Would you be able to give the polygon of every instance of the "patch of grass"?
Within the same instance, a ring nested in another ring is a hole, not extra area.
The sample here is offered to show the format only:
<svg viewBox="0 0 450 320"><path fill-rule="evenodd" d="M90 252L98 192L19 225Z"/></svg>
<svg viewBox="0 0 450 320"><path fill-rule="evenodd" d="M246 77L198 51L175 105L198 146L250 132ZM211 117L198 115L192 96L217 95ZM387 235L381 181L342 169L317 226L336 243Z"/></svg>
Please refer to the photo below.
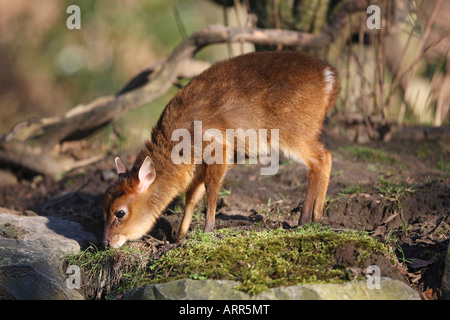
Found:
<svg viewBox="0 0 450 320"><path fill-rule="evenodd" d="M432 151L428 148L422 145L419 145L417 151L417 157L423 159L427 158L430 154Z"/></svg>
<svg viewBox="0 0 450 320"><path fill-rule="evenodd" d="M227 189L224 187L222 187L218 194L219 196L224 198L230 196L231 194L231 192L232 188Z"/></svg>
<svg viewBox="0 0 450 320"><path fill-rule="evenodd" d="M183 193L176 198L167 209L167 210L173 214L183 214L184 212L184 207L186 200L186 195L187 194Z"/></svg>
<svg viewBox="0 0 450 320"><path fill-rule="evenodd" d="M269 198L266 204L262 209L258 210L257 211L258 214L263 215L267 213L270 213L271 211L271 198Z"/></svg>
<svg viewBox="0 0 450 320"><path fill-rule="evenodd" d="M381 196L391 201L399 201L399 198L405 193L410 193L414 192L414 186L411 184L387 181L382 175L378 177L379 183L375 187L381 192Z"/></svg>
<svg viewBox="0 0 450 320"><path fill-rule="evenodd" d="M395 211L398 212L402 221L401 230L402 232L406 233L412 228L407 223L403 217L403 205L400 199L403 194L407 193L411 193L415 192L414 187L412 184L388 181L382 175L378 177L379 182L375 187L381 192L380 196L390 201L394 201L396 206Z"/></svg>
<svg viewBox="0 0 450 320"><path fill-rule="evenodd" d="M373 148L365 146L360 146L357 145L353 146L343 146L344 150L349 154L358 158L359 160L367 162L377 162L392 163L396 163L396 159L393 157L378 149Z"/></svg>
<svg viewBox="0 0 450 320"><path fill-rule="evenodd" d="M146 268L148 261L147 255L129 247L125 246L119 250L112 249L99 250L96 246L91 246L84 251L77 254L71 254L64 257L63 262L64 269L71 265L78 266L82 273L82 287L80 288L86 298L97 299L103 298L112 299L122 293L127 291L143 282L146 276Z"/></svg>
<svg viewBox="0 0 450 320"><path fill-rule="evenodd" d="M278 193L278 194L282 199L285 203L288 203L288 199L287 198L283 193L279 192Z"/></svg>
<svg viewBox="0 0 450 320"><path fill-rule="evenodd" d="M357 183L354 184L350 186L347 186L342 188L340 193L338 194L341 196L355 194L360 194L361 192L361 188L359 184Z"/></svg>
<svg viewBox="0 0 450 320"><path fill-rule="evenodd" d="M343 174L343 170L341 168L340 170L332 172L330 176L331 177L341 176Z"/></svg>
<svg viewBox="0 0 450 320"><path fill-rule="evenodd" d="M441 171L447 174L447 175L450 174L450 161L446 160L445 159L441 154L439 160L437 163L437 168Z"/></svg>
<svg viewBox="0 0 450 320"><path fill-rule="evenodd" d="M397 245L397 251L399 252L399 256L398 260L405 263L410 264L411 262L411 260L406 258L405 254L402 247L399 245Z"/></svg>

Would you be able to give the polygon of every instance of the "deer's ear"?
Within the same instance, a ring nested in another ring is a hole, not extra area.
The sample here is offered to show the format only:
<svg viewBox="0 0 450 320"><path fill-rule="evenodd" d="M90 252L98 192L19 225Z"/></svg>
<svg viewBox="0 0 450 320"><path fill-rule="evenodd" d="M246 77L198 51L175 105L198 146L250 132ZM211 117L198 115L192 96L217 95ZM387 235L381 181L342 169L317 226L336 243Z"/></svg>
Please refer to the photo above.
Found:
<svg viewBox="0 0 450 320"><path fill-rule="evenodd" d="M156 177L156 172L153 161L152 161L150 157L147 156L141 166L138 173L138 181L137 190L140 192L144 192L154 181Z"/></svg>
<svg viewBox="0 0 450 320"><path fill-rule="evenodd" d="M116 157L115 159L115 163L117 171L117 174L122 174L126 172L126 168L122 162L121 161L119 157Z"/></svg>

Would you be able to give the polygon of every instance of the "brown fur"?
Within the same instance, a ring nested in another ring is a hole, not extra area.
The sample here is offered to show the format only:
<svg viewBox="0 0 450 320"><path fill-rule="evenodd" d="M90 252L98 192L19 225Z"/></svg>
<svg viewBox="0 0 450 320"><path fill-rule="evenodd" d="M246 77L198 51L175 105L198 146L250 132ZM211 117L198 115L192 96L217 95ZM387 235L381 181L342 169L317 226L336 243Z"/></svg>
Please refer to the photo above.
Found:
<svg viewBox="0 0 450 320"><path fill-rule="evenodd" d="M225 129L232 129L279 129L279 149L293 159L304 163L308 168L308 189L299 223L321 220L331 166L331 155L318 140L326 112L335 104L339 89L336 71L326 63L315 58L298 52L262 52L248 54L218 63L195 78L170 101L152 132L152 138L140 152L131 170L121 174L107 189L103 204L105 219L105 243L112 244L114 235L119 235L128 240L139 238L151 229L164 208L179 194L186 192L186 211L180 229L180 239L188 230L195 206L206 190L208 206L205 231L213 231L217 196L224 174L233 165L221 164L194 164L193 155L191 164L175 165L171 160L171 150L177 142L170 141L174 129L185 128L193 135L193 121L202 121L203 132L210 128L219 129L225 137ZM146 157L150 157L156 171L156 178L144 193L136 191L136 185L139 181L138 173ZM127 215L120 219L114 216L115 211L123 207L127 207ZM325 68L332 74L326 83L324 76ZM203 141L203 149L208 144Z"/></svg>

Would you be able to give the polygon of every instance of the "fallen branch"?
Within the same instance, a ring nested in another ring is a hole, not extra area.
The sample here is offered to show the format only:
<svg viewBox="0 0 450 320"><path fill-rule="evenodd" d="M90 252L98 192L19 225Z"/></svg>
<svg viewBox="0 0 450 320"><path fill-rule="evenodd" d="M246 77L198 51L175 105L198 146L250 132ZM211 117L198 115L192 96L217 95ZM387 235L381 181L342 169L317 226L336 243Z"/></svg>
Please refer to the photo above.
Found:
<svg viewBox="0 0 450 320"><path fill-rule="evenodd" d="M299 46L305 48L325 48L332 42L333 38L337 36L346 14L367 8L369 0L353 0L344 5L336 15L328 31L318 34L312 34L288 30L247 28L239 27L225 27L221 25L213 25L205 27L180 43L172 52L168 58L155 64L137 75L115 96L101 97L86 105L79 105L59 117L32 119L17 123L9 132L0 137L0 163L11 167L47 175L58 176L62 173L80 166L84 166L102 158L103 154L98 154L87 159L79 160L60 154L58 146L62 145L65 141L80 140L88 136L120 118L127 112L149 103L161 96L181 77L194 77L208 67L206 63L193 60L194 54L205 46L213 44L245 41L255 44L291 46Z"/></svg>

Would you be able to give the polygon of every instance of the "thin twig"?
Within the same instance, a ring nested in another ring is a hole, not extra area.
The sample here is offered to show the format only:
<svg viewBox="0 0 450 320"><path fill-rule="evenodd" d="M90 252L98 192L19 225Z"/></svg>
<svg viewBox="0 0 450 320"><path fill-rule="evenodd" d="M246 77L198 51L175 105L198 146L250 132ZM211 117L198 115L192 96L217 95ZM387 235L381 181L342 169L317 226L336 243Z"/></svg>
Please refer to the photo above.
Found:
<svg viewBox="0 0 450 320"><path fill-rule="evenodd" d="M186 30L182 21L179 9L177 0L172 0L172 5L174 12L175 19L177 26L178 29L181 35L183 40L187 38L188 36Z"/></svg>
<svg viewBox="0 0 450 320"><path fill-rule="evenodd" d="M224 24L227 28L229 26L228 15L227 8L224 4L222 8L223 12L223 16ZM229 58L233 57L233 54L231 44L232 43L228 42L226 44L228 52L228 56Z"/></svg>
<svg viewBox="0 0 450 320"><path fill-rule="evenodd" d="M279 8L279 1L277 0L273 0L274 11L274 16L275 28L277 29L281 29L280 17ZM277 46L277 50L282 50L283 48L282 44L278 44Z"/></svg>
<svg viewBox="0 0 450 320"><path fill-rule="evenodd" d="M168 278L171 272L174 267L174 265L172 265L168 271L165 276L167 277L165 278Z"/></svg>
<svg viewBox="0 0 450 320"><path fill-rule="evenodd" d="M436 0L434 7L428 20L422 37L414 60L409 68L407 68L404 74L407 76L406 80L406 84L403 96L403 101L401 109L399 114L398 123L402 125L406 107L406 93L408 92L408 88L411 81L414 76L418 66L418 63L423 56L426 42L431 31L431 27L434 21L441 3L441 0Z"/></svg>
<svg viewBox="0 0 450 320"><path fill-rule="evenodd" d="M238 27L242 27L241 19L239 11L240 5L240 4L239 0L234 0L234 9L236 17ZM243 42L240 42L240 51L242 55L244 52L244 46Z"/></svg>

